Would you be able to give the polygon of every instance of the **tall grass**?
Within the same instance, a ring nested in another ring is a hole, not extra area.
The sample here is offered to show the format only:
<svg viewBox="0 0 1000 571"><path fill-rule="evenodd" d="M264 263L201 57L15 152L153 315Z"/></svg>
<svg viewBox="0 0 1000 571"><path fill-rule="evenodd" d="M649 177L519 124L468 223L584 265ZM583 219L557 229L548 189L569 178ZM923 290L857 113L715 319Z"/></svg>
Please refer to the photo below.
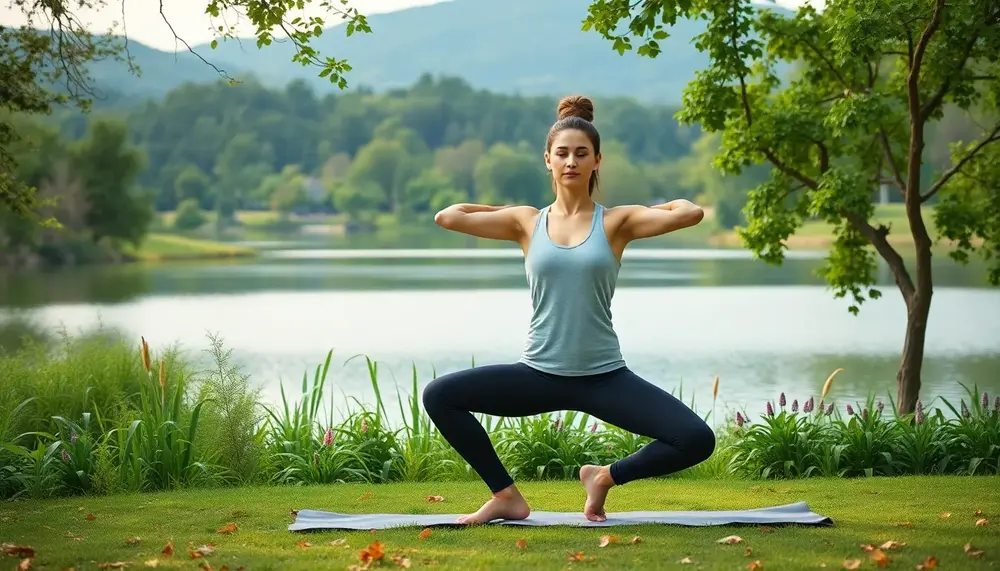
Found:
<svg viewBox="0 0 1000 571"><path fill-rule="evenodd" d="M218 338L210 337L211 368L199 371L172 346L161 351L102 332L76 338L63 334L55 344L36 343L0 357L0 369L8 380L0 391L0 497L36 497L254 484L299 485L362 482L473 480L479 478L438 432L419 402L420 380L414 367L407 391L397 388L394 400L383 391L377 362L365 358L375 401L369 404L349 397L347 411L335 417L329 378L333 351L291 390L282 383L277 406L261 402L259 388L242 372ZM799 412L797 402L787 408L783 394L776 405L769 401L755 423L740 411L718 423L716 453L707 461L668 478L792 478L824 475L847 477L917 473L997 474L1000 458L1000 398L991 406L985 393L953 408L953 418L946 418L942 410L907 416L883 415L883 405L873 402L843 409L823 402L833 380L829 378L816 408L811 397ZM585 464L606 464L638 450L651 441L573 410L520 418L478 417L506 466L517 479L574 479ZM705 419L721 412L715 407L719 380L712 386L713 404ZM401 422L389 422L388 406L397 407Z"/></svg>

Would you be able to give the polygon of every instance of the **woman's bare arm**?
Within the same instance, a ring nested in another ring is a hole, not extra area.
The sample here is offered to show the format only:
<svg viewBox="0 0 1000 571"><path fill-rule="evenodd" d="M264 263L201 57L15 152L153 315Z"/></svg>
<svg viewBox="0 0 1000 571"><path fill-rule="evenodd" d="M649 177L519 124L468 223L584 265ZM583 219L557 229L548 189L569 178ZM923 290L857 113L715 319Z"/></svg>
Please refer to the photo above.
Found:
<svg viewBox="0 0 1000 571"><path fill-rule="evenodd" d="M446 229L482 238L518 242L522 242L526 231L526 222L538 210L530 206L496 206L461 203L452 205L438 212L435 216L435 223Z"/></svg>

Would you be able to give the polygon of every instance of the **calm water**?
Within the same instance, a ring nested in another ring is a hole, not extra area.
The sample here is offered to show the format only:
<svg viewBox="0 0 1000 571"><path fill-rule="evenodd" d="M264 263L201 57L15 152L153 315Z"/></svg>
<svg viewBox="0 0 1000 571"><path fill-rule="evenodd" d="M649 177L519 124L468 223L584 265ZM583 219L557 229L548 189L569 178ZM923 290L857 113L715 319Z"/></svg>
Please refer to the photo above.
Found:
<svg viewBox="0 0 1000 571"><path fill-rule="evenodd" d="M361 353L377 361L384 392L396 382L407 393L415 364L421 386L431 378L432 368L439 374L478 364L514 361L521 350L531 308L518 250L332 250L291 242L271 244L264 257L253 261L78 269L0 276L0 299L11 313L77 331L102 323L159 344L176 342L196 356L208 347L207 333L218 333L270 402L277 402L279 380L296 395L303 373L319 364L331 348L334 352L334 402L340 408L348 397L370 402L373 395L364 359L348 359ZM887 271L881 272L883 299L865 304L859 316L849 314L845 300L836 300L813 273L822 261L813 255L799 255L777 268L754 261L739 250L645 250L628 251L612 309L626 359L634 371L668 390L679 390L703 412L711 406L711 382L720 376L720 405L759 412L765 400L787 391L789 400L816 394L830 371L842 366L832 397L842 404L864 399L870 392L895 395L895 373L904 332L905 309ZM927 342L923 397L964 397L960 383L977 383L994 395L1000 390L1000 290L986 287L981 266L963 267L941 258L936 263L936 289Z"/></svg>

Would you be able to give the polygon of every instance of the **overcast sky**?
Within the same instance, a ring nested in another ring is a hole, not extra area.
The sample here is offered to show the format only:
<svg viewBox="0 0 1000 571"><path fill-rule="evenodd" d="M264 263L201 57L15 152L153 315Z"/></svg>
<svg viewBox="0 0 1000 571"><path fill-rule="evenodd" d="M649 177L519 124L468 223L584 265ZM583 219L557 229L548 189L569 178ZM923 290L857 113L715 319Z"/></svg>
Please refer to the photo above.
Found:
<svg viewBox="0 0 1000 571"><path fill-rule="evenodd" d="M119 34L124 20L129 38L163 50L181 49L160 13L160 0L110 0L105 7L97 11L77 12L79 18L95 32L102 33L117 23ZM178 35L192 45L211 41L214 36L212 30L223 22L214 22L204 11L208 0L164 0L164 14ZM350 0L349 6L356 8L366 15L397 10L409 7L436 3L442 0ZM10 7L11 2L3 2L0 6L0 24L16 27L25 23L24 15L19 9ZM244 37L251 35L252 31L245 21L238 21L231 14L227 23L237 25L237 35ZM804 0L778 0L778 4L792 8ZM581 1L580 20L585 17L587 4ZM36 23L47 27L47 23Z"/></svg>

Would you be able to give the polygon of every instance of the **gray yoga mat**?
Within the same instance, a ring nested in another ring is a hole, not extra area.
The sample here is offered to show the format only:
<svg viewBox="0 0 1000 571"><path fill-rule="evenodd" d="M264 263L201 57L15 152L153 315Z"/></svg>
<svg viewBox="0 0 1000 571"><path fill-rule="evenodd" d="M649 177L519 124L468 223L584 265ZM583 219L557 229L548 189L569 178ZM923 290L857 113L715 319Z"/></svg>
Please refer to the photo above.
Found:
<svg viewBox="0 0 1000 571"><path fill-rule="evenodd" d="M830 518L811 511L805 502L797 502L792 504L754 509L719 511L641 511L609 513L606 522L593 522L586 519L581 512L557 512L535 511L526 520L493 520L493 525L604 527L622 525L655 524L690 526L715 526L735 524L793 524L815 526L831 526L834 522ZM455 521L460 514L348 514L304 509L298 511L295 522L288 526L289 531L324 530L359 530L386 529L400 527L419 527L462 526Z"/></svg>

